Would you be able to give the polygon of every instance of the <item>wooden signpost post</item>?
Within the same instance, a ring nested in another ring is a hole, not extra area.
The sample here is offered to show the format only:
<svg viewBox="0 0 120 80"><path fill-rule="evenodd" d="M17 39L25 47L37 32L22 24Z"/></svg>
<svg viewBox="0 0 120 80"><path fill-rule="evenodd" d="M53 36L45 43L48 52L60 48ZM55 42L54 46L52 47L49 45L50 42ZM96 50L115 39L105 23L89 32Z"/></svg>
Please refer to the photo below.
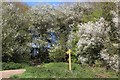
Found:
<svg viewBox="0 0 120 80"><path fill-rule="evenodd" d="M70 49L65 53L69 54L69 69L71 72L71 50Z"/></svg>

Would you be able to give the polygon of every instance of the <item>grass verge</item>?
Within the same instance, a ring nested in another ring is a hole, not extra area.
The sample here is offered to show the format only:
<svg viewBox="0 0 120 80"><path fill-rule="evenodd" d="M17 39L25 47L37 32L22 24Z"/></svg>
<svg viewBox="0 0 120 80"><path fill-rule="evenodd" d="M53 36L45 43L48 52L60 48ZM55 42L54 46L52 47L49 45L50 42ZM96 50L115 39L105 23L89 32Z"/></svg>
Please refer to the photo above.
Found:
<svg viewBox="0 0 120 80"><path fill-rule="evenodd" d="M26 72L20 75L15 75L10 78L117 78L117 73L116 73L113 71L106 71L104 68L96 67L93 68L88 66L83 66L73 63L72 66L72 71L69 71L68 68L68 63L64 63L60 62L62 63L50 63L41 65L34 67L30 67L26 68Z"/></svg>

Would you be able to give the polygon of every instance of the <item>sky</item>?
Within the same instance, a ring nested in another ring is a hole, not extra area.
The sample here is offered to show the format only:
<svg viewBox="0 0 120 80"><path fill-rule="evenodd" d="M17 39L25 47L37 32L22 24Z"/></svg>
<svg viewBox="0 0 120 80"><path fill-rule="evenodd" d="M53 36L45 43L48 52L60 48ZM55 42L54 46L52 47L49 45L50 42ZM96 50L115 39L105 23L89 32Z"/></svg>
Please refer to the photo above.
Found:
<svg viewBox="0 0 120 80"><path fill-rule="evenodd" d="M39 4L39 2L46 2L52 4L61 4L63 2L81 2L85 1L85 2L90 0L20 0L26 3L27 5L31 6Z"/></svg>
<svg viewBox="0 0 120 80"><path fill-rule="evenodd" d="M20 1L25 2L119 2L120 0L2 0L2 2L8 2L9 1L16 2Z"/></svg>
<svg viewBox="0 0 120 80"><path fill-rule="evenodd" d="M20 1L27 2L80 2L91 1L89 0L22 0Z"/></svg>
<svg viewBox="0 0 120 80"><path fill-rule="evenodd" d="M39 2L24 2L29 6L33 6L39 4ZM61 4L63 2L48 2L46 3L53 4Z"/></svg>
<svg viewBox="0 0 120 80"><path fill-rule="evenodd" d="M30 6L36 5L40 3L38 2L46 2L52 4L59 4L65 2L108 2L117 1L118 2L120 0L3 0L3 2L24 2Z"/></svg>

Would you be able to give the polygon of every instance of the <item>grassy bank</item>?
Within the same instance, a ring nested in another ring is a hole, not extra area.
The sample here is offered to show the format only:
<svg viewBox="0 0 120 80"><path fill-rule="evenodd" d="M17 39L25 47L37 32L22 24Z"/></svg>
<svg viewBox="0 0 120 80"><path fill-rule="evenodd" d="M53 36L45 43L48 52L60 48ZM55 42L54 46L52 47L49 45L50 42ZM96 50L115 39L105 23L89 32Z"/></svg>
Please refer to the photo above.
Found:
<svg viewBox="0 0 120 80"><path fill-rule="evenodd" d="M112 78L116 78L117 76L115 72L113 71L107 71L103 68L97 67L92 68L92 67L85 66L81 66L77 64L72 64L72 71L69 71L68 68L68 64L66 63L47 63L49 64L38 65L40 66L26 68L26 72L20 75L15 75L10 78L99 78L97 77L104 78L109 78L107 77Z"/></svg>

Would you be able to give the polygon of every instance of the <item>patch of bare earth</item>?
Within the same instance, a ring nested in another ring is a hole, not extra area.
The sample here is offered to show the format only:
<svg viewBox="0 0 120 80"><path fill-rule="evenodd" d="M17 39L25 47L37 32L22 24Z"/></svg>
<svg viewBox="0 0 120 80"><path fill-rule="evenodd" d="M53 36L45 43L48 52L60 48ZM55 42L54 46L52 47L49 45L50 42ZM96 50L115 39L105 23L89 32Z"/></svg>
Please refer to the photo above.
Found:
<svg viewBox="0 0 120 80"><path fill-rule="evenodd" d="M8 78L13 75L25 73L24 72L27 70L23 69L19 69L17 70L8 70L0 71L0 75L1 73L0 78Z"/></svg>

